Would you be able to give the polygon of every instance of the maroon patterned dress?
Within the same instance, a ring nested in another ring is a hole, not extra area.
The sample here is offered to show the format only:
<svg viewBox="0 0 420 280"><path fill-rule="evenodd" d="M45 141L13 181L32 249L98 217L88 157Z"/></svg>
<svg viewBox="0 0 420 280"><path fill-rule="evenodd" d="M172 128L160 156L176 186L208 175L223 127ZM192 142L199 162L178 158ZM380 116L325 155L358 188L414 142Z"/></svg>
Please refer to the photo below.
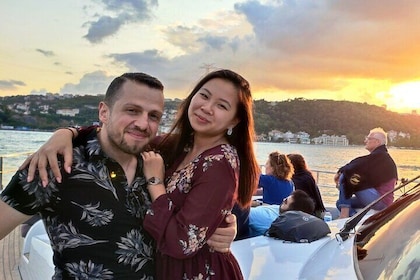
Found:
<svg viewBox="0 0 420 280"><path fill-rule="evenodd" d="M231 210L235 201L239 178L239 160L236 150L232 145L223 144L212 148L202 153L186 166L181 169L175 170L184 158L185 154L166 171L166 188L167 194L161 196L153 202L151 208L148 212L144 221L144 227L157 241L158 251L156 261L156 269L157 279L243 279L239 266L234 256L230 253L221 253L213 251L206 243L207 239L213 234L216 228L226 226L224 219Z"/></svg>

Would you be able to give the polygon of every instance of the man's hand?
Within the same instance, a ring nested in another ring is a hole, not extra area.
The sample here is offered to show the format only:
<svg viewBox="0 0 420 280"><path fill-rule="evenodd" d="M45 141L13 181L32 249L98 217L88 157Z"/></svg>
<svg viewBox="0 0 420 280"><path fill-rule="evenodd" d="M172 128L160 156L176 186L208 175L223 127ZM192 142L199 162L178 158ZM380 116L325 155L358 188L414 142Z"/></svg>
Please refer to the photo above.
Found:
<svg viewBox="0 0 420 280"><path fill-rule="evenodd" d="M48 177L47 168L49 165L53 173L56 178L57 182L61 183L62 177L58 164L57 155L61 154L64 158L64 167L66 172L70 173L71 169L73 155L72 148L72 138L73 134L68 128L57 130L46 143L45 143L20 166L19 169L23 169L29 165L28 172L27 181L30 182L33 180L36 170L38 170L40 178L44 187L48 185Z"/></svg>
<svg viewBox="0 0 420 280"><path fill-rule="evenodd" d="M213 235L207 240L207 244L216 251L218 252L225 253L230 251L230 247L232 243L236 236L237 232L236 217L234 214L231 214L227 216L225 220L229 224L228 227L222 228L217 228Z"/></svg>
<svg viewBox="0 0 420 280"><path fill-rule="evenodd" d="M336 188L339 188L339 181L341 173L339 172L337 172L334 176L334 181L336 185Z"/></svg>

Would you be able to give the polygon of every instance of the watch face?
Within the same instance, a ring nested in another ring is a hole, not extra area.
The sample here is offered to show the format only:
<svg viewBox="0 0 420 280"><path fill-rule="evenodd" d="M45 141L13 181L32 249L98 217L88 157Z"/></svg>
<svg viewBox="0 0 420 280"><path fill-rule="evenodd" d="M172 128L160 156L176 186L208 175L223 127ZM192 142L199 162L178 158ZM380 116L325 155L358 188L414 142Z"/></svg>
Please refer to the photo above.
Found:
<svg viewBox="0 0 420 280"><path fill-rule="evenodd" d="M162 183L163 182L159 179L160 178L152 177L146 182L149 183L147 184L154 185Z"/></svg>

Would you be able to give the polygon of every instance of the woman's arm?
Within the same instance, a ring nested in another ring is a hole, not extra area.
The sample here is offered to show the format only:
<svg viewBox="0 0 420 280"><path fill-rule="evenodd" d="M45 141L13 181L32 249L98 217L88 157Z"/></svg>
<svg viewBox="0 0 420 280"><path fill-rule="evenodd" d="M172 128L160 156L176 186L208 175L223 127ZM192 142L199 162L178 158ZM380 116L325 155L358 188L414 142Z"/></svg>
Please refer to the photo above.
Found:
<svg viewBox="0 0 420 280"><path fill-rule="evenodd" d="M141 153L143 160L143 172L147 182L149 183L147 187L153 203L159 196L166 194L164 183L164 173L165 175L164 166L164 162L161 156L153 151L145 152ZM151 179L154 182L150 182Z"/></svg>
<svg viewBox="0 0 420 280"><path fill-rule="evenodd" d="M19 169L23 169L29 165L27 181L30 182L33 180L36 170L38 170L43 186L47 186L48 182L47 166L50 166L51 169L58 182L61 182L62 176L58 164L57 155L63 155L64 159L64 170L70 174L73 157L73 144L76 146L80 145L88 134L98 127L96 126L90 126L78 129L70 127L66 128L61 128L55 131L53 135L49 138L47 142L45 143L20 166Z"/></svg>
<svg viewBox="0 0 420 280"><path fill-rule="evenodd" d="M47 186L48 182L47 166L50 166L53 173L56 178L57 182L61 183L62 176L58 164L57 155L61 154L64 158L64 170L69 173L71 169L72 159L72 152L73 144L72 146L73 135L77 136L77 130L74 128L63 128L55 131L53 135L33 154L18 168L23 169L29 165L28 172L27 181L30 182L33 180L36 170L38 170L43 186Z"/></svg>
<svg viewBox="0 0 420 280"><path fill-rule="evenodd" d="M200 172L194 175L191 181L194 185L183 190L188 192L183 205L175 205L170 199L171 195L159 195L152 204L151 210L146 217L143 224L145 229L154 237L157 242L159 250L163 253L179 259L189 258L195 255L206 243L211 235L223 224L226 217L227 211L231 209L237 181L235 171L225 158L221 160L215 160L208 162L205 168L203 164L199 164L193 172ZM191 178L184 177L180 180L190 180ZM219 178L223 178L223 184L220 184ZM207 167L207 171L201 171ZM228 251L228 245L224 252Z"/></svg>
<svg viewBox="0 0 420 280"><path fill-rule="evenodd" d="M166 191L163 183L164 179L164 162L161 156L152 151L142 153L143 163L143 172L147 180L153 177L161 180L162 184L148 185L148 190L150 194L153 202L160 196L166 194ZM223 253L228 252L232 243L236 236L237 232L236 220L236 216L230 213L225 220L228 226L224 228L217 228L213 235L207 240L208 245L216 251Z"/></svg>

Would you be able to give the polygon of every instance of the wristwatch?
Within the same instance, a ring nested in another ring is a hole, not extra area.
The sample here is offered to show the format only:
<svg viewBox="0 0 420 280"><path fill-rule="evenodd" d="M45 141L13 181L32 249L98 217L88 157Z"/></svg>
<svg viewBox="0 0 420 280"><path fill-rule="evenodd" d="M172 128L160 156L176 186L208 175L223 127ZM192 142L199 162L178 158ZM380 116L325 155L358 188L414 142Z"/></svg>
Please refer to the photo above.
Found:
<svg viewBox="0 0 420 280"><path fill-rule="evenodd" d="M156 177L152 177L148 179L147 182L148 185L154 185L163 184L163 181L160 179Z"/></svg>

